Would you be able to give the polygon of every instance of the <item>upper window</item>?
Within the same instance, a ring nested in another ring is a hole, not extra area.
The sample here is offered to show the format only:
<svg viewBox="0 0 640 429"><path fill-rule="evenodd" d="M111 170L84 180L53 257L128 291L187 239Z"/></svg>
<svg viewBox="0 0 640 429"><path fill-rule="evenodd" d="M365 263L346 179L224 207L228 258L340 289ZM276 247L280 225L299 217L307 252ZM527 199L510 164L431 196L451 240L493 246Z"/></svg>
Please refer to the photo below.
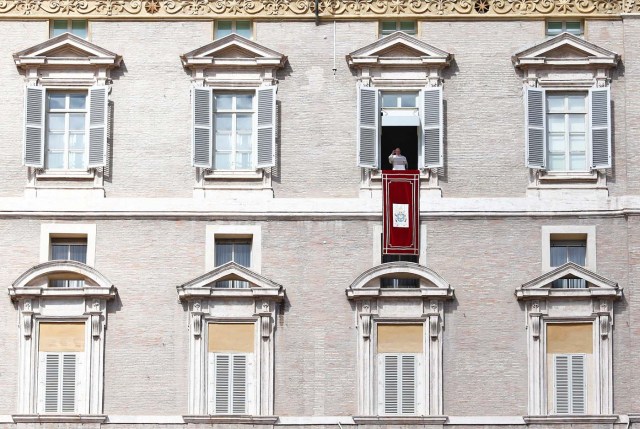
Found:
<svg viewBox="0 0 640 429"><path fill-rule="evenodd" d="M215 133L214 140L214 166L216 170L247 170L252 168L253 151L255 134L254 129L254 93L214 93L214 127Z"/></svg>
<svg viewBox="0 0 640 429"><path fill-rule="evenodd" d="M235 262L244 267L251 267L251 239L216 239L215 244L215 265L220 266L230 262ZM216 287L223 288L249 288L247 281L235 280L225 280L216 282Z"/></svg>
<svg viewBox="0 0 640 429"><path fill-rule="evenodd" d="M559 267L569 261L581 266L585 266L586 260L586 240L552 240L550 246L550 257L551 267ZM576 278L565 278L556 280L552 283L552 287L557 288L585 288L586 286L584 279Z"/></svg>
<svg viewBox="0 0 640 429"><path fill-rule="evenodd" d="M563 32L567 32L573 34L577 36L582 36L584 31L583 30L583 21L546 21L546 34L549 36L555 36Z"/></svg>
<svg viewBox="0 0 640 429"><path fill-rule="evenodd" d="M88 21L80 19L64 19L60 20L52 20L50 24L50 37L55 37L59 35L63 34L67 32L84 39L88 39Z"/></svg>
<svg viewBox="0 0 640 429"><path fill-rule="evenodd" d="M215 39L221 38L230 34L237 34L245 38L250 39L252 38L252 21L230 20L219 20L215 22Z"/></svg>
<svg viewBox="0 0 640 429"><path fill-rule="evenodd" d="M46 128L46 147L45 168L52 170L86 170L87 162L87 150L86 146L88 130L87 111L87 92L62 92L52 91L47 93Z"/></svg>
<svg viewBox="0 0 640 429"><path fill-rule="evenodd" d="M51 240L51 260L70 260L87 263L87 238L81 238L76 239L72 238L55 238ZM84 287L84 281L81 277L76 278L68 275L62 277L59 275L50 277L49 284L50 287L60 287L64 288L75 287Z"/></svg>
<svg viewBox="0 0 640 429"><path fill-rule="evenodd" d="M419 288L419 279L416 277L381 277L380 279L382 288ZM396 262L400 261L418 263L418 255L386 254L382 254L382 263Z"/></svg>
<svg viewBox="0 0 640 429"><path fill-rule="evenodd" d="M397 31L401 31L408 34L413 35L417 34L417 23L414 21L380 21L380 35L385 36L393 33Z"/></svg>
<svg viewBox="0 0 640 429"><path fill-rule="evenodd" d="M571 93L563 94L548 92L546 98L548 156L549 171L588 171L587 158L587 93Z"/></svg>

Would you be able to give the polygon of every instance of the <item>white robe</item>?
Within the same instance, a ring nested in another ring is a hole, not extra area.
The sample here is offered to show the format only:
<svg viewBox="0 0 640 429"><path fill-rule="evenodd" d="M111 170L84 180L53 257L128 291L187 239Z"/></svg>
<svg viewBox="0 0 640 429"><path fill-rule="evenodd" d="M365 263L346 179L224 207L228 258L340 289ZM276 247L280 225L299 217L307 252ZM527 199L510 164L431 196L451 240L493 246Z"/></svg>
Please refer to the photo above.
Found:
<svg viewBox="0 0 640 429"><path fill-rule="evenodd" d="M406 158L402 155L396 155L392 153L389 157L389 161L393 166L392 170L406 170L408 165Z"/></svg>

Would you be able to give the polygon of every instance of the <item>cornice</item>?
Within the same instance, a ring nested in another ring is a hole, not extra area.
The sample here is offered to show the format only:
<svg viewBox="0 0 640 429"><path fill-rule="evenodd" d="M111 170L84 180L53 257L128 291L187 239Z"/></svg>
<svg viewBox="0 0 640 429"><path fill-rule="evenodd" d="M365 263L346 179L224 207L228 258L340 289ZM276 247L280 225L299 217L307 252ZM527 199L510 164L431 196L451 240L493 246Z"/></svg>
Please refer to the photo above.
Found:
<svg viewBox="0 0 640 429"><path fill-rule="evenodd" d="M316 18L316 0L0 0L0 16L20 18L50 18L57 16L68 18L79 17L110 19L132 18L137 19L150 19L247 18ZM541 17L574 17L579 16L602 17L612 17L628 14L640 13L640 2L619 0L423 0L318 0L317 17L331 19L378 18L387 16L395 18L454 17L478 18Z"/></svg>

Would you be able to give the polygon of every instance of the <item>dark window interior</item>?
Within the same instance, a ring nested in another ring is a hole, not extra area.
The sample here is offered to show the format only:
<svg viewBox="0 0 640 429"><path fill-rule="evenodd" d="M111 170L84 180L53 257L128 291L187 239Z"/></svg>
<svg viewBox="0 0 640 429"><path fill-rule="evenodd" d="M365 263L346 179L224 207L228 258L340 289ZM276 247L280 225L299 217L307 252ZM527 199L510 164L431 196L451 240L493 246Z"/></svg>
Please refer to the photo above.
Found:
<svg viewBox="0 0 640 429"><path fill-rule="evenodd" d="M400 148L402 153L407 159L409 169L418 169L418 127L414 126L383 126L381 133L381 147L380 160L381 164L380 168L384 170L393 168L388 161L389 156L395 148Z"/></svg>

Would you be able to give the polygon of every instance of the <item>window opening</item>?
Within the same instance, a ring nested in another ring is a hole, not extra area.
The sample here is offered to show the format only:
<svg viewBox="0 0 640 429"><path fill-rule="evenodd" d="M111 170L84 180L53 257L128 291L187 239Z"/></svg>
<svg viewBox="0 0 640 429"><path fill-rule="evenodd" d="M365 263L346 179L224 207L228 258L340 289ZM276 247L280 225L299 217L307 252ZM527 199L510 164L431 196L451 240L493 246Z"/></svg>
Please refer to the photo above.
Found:
<svg viewBox="0 0 640 429"><path fill-rule="evenodd" d="M237 34L245 38L250 39L252 38L252 25L251 21L241 21L225 20L216 21L215 30L215 38L218 39L226 36L230 34Z"/></svg>
<svg viewBox="0 0 640 429"><path fill-rule="evenodd" d="M408 169L418 169L418 164L419 128L416 126L383 126L381 129L381 149L380 164L379 168L385 170L393 168L387 159L396 147L401 149L401 154L406 157L408 164Z"/></svg>
<svg viewBox="0 0 640 429"><path fill-rule="evenodd" d="M86 128L87 106L86 99L88 95L84 92L47 92L47 136L46 169L71 170L86 170Z"/></svg>
<svg viewBox="0 0 640 429"><path fill-rule="evenodd" d="M251 240L242 240L216 239L215 244L215 265L219 266L232 261L244 267L250 267L251 263ZM216 288L248 288L249 286L248 281L237 280L226 280L216 282Z"/></svg>
<svg viewBox="0 0 640 429"><path fill-rule="evenodd" d="M397 31L401 31L408 34L413 35L417 35L417 23L414 21L380 21L380 32L381 36L386 36L393 33Z"/></svg>
<svg viewBox="0 0 640 429"><path fill-rule="evenodd" d="M586 262L586 240L555 240L550 242L550 263L551 267L558 267L568 262L572 262L581 266L585 266ZM586 283L584 279L574 278L565 278L556 280L552 284L552 288L586 288Z"/></svg>
<svg viewBox="0 0 640 429"><path fill-rule="evenodd" d="M548 131L547 132L549 169L553 171L587 171L587 119L586 94L582 93L563 94L553 93L548 93L546 98Z"/></svg>
<svg viewBox="0 0 640 429"><path fill-rule="evenodd" d="M252 166L254 131L253 108L253 94L245 93L236 94L232 93L214 93L214 126L215 132L214 157L216 170L249 170Z"/></svg>
<svg viewBox="0 0 640 429"><path fill-rule="evenodd" d="M83 39L87 39L88 35L88 20L80 20L72 19L70 20L53 20L50 25L50 37L55 37L68 32Z"/></svg>
<svg viewBox="0 0 640 429"><path fill-rule="evenodd" d="M87 249L87 238L55 238L51 240L51 251L50 256L51 260L68 260L77 261L82 263L86 263ZM49 280L49 286L52 287L67 288L84 287L84 279L58 279L54 278Z"/></svg>
<svg viewBox="0 0 640 429"><path fill-rule="evenodd" d="M583 25L582 21L547 21L546 26L546 34L549 36L555 36L563 32L567 32L577 36L583 36Z"/></svg>

